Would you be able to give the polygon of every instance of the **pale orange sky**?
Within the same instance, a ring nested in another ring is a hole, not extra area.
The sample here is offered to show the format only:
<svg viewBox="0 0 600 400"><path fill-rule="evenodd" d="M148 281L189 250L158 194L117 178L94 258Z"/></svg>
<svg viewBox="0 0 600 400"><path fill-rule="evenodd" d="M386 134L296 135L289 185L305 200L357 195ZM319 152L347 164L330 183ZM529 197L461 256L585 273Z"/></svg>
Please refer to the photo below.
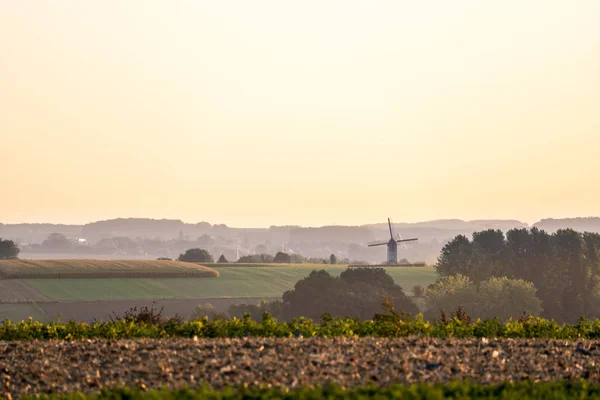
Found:
<svg viewBox="0 0 600 400"><path fill-rule="evenodd" d="M344 1L43 1L0 1L0 222L49 222L80 223L116 217L178 218L188 222L204 221L239 226L354 224L384 221L389 216L398 222L448 218L513 218L532 223L543 217L600 215L600 1Z"/></svg>

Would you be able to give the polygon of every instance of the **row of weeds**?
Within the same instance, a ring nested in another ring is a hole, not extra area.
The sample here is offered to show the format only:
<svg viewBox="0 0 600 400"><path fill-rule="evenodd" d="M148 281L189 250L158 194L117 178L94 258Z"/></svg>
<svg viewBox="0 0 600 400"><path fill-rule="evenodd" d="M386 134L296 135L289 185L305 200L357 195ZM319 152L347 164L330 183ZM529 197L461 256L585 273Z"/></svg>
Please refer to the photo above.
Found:
<svg viewBox="0 0 600 400"><path fill-rule="evenodd" d="M133 400L180 399L263 399L364 399L368 398L387 399L441 399L445 398L460 399L478 398L511 400L544 399L579 399L600 397L600 385L586 382L556 382L534 383L526 381L514 384L508 383L497 385L481 385L464 382L452 382L444 384L429 384L423 383L408 385L393 385L386 387L367 386L352 388L344 388L335 384L328 384L321 387L302 387L289 390L284 388L264 387L230 387L214 390L206 386L195 388L163 389L146 391L139 389L125 388L105 389L99 393L81 394L26 396L21 399L52 399L61 400L65 399L99 400L108 399L112 400L125 399Z"/></svg>
<svg viewBox="0 0 600 400"><path fill-rule="evenodd" d="M375 315L373 319L362 321L357 318L333 318L325 313L318 322L305 318L296 318L289 322L280 321L265 312L260 321L255 321L247 313L241 318L204 318L188 321L180 317L164 318L161 310L154 307L133 308L122 315L113 314L109 321L97 321L90 323L71 321L67 323L54 322L44 323L31 320L15 323L6 319L0 326L0 340L67 339L65 340L100 338L107 339L132 338L162 338L181 337L188 338L293 337L405 337L414 336L440 338L463 338L484 337L513 338L600 339L600 320L581 319L577 324L560 324L552 320L527 316L506 321L496 319L474 321L460 308L448 316L443 312L438 321L426 321L422 315L413 316L395 309L391 301L385 301L386 313Z"/></svg>

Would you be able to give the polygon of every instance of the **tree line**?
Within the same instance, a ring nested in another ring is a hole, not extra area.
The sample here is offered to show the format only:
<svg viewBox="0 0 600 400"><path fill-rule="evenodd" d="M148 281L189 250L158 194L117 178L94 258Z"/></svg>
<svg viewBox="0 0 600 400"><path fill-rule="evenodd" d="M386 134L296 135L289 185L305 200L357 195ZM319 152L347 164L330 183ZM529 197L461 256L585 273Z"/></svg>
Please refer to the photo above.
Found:
<svg viewBox="0 0 600 400"><path fill-rule="evenodd" d="M435 290L443 284L454 287L473 285L471 291L480 292L489 284L491 278L504 278L521 281L513 284L522 287L521 293L534 291L540 302L541 316L559 321L573 321L581 317L596 318L600 316L600 234L587 232L582 233L569 229L559 230L551 234L537 228L509 230L506 234L499 230L487 230L473 233L472 240L463 235L457 236L444 246L435 268L441 280L429 289ZM515 297L508 291L504 295ZM454 277L454 281L448 281L448 277Z"/></svg>
<svg viewBox="0 0 600 400"><path fill-rule="evenodd" d="M323 264L336 264L341 263L350 265L351 261L346 259L339 261L335 254L331 254L329 258L308 258L298 254L290 254L283 252L278 252L274 255L266 254L258 254L242 256L235 262L244 264L247 263L294 263L298 264L302 263ZM214 263L214 257L208 250L199 248L192 248L181 254L177 259L178 261L191 262L195 262ZM217 261L219 263L229 263L229 260L222 254ZM161 259L168 259L166 258L158 258Z"/></svg>

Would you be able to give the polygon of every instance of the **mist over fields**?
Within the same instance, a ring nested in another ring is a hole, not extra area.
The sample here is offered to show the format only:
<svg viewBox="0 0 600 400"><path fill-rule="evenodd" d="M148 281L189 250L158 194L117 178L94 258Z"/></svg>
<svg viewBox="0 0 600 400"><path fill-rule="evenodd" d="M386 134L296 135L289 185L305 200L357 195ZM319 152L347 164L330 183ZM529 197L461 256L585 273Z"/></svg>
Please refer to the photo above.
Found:
<svg viewBox="0 0 600 400"><path fill-rule="evenodd" d="M130 218L94 222L82 225L38 224L0 224L0 237L13 240L20 246L22 258L123 258L154 259L158 257L175 258L187 249L195 247L205 248L217 257L222 253L231 261L248 254L275 253L282 250L308 257L327 257L333 253L340 259L362 260L375 263L383 261L386 253L380 248L369 248L366 244L378 241L387 241L389 237L387 224L383 222L359 226L334 226L312 227L290 226L272 226L268 228L238 228L204 222L196 223L185 223L180 220ZM488 229L499 229L505 232L510 229L530 227L525 223L515 220L480 220L466 221L455 219L448 219L414 223L394 223L394 233L405 238L416 237L420 240L399 250L399 259L406 259L412 262L424 261L428 263L435 262L444 244L459 234L470 236L473 232ZM600 232L600 218L574 218L570 219L544 219L532 225L551 233L562 228L571 228L579 231ZM62 234L69 241L62 243L48 238L55 233Z"/></svg>

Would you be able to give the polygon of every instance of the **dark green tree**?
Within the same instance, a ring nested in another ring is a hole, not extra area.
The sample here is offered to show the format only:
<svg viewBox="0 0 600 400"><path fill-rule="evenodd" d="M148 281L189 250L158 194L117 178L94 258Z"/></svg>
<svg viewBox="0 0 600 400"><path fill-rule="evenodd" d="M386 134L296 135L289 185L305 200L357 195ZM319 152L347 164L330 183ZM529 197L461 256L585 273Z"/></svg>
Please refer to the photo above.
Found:
<svg viewBox="0 0 600 400"><path fill-rule="evenodd" d="M228 261L224 255L223 254L219 257L218 262L219 263L228 263Z"/></svg>
<svg viewBox="0 0 600 400"><path fill-rule="evenodd" d="M489 229L484 231L473 233L472 248L472 257L467 274L471 280L477 284L482 281L495 276L510 276L511 274L507 267L505 253L506 255L506 244L504 235L502 231Z"/></svg>
<svg viewBox="0 0 600 400"><path fill-rule="evenodd" d="M357 317L363 319L373 318L376 313L384 313L383 301L387 298L392 298L395 308L413 314L417 313L418 309L411 299L406 296L400 286L394 284L393 280L383 268L357 268L345 270L339 277L333 277L324 270L311 272L308 277L298 281L293 289L284 293L282 314L285 319L302 316L316 319L325 313L335 316L342 316Z"/></svg>
<svg viewBox="0 0 600 400"><path fill-rule="evenodd" d="M292 259L290 255L286 253L282 252L277 252L273 260L274 263L291 263L292 261Z"/></svg>
<svg viewBox="0 0 600 400"><path fill-rule="evenodd" d="M20 250L15 243L11 240L2 240L0 237L0 259L16 259L20 252Z"/></svg>
<svg viewBox="0 0 600 400"><path fill-rule="evenodd" d="M465 235L458 235L444 246L441 251L441 255L438 257L438 261L435 266L437 274L440 276L449 276L457 274L468 276L470 275L472 258L473 246L470 240Z"/></svg>
<svg viewBox="0 0 600 400"><path fill-rule="evenodd" d="M180 254L177 260L187 262L203 262L210 263L214 262L213 256L206 250L198 248L194 248L192 249L188 249L184 254Z"/></svg>
<svg viewBox="0 0 600 400"><path fill-rule="evenodd" d="M337 264L338 262L337 258L335 254L331 254L329 258L329 263L333 265Z"/></svg>

